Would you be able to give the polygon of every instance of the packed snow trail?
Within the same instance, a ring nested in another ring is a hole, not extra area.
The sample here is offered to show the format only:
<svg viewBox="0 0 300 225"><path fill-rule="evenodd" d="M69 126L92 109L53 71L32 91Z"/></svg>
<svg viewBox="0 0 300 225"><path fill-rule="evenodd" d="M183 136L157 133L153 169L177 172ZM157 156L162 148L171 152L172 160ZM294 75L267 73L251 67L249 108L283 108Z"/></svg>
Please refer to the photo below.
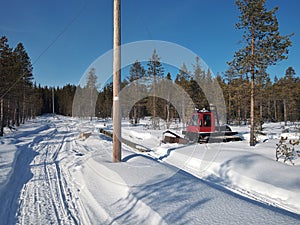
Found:
<svg viewBox="0 0 300 225"><path fill-rule="evenodd" d="M46 119L41 121L41 126L27 133L17 135L16 144L20 149L19 154L16 160L12 175L6 189L1 196L2 207L1 214L1 221L5 224L79 224L79 218L77 218L78 213L72 197L72 193L69 188L66 179L68 178L60 168L60 161L57 159L60 152L66 150L66 148L74 138L74 134L67 123L63 123L57 119L53 121Z"/></svg>
<svg viewBox="0 0 300 225"><path fill-rule="evenodd" d="M19 211L20 216L18 222L21 224L36 224L40 223L47 224L77 224L78 220L72 210L67 201L67 189L65 177L61 175L61 171L57 157L60 151L62 151L64 145L72 136L69 127L59 126L59 123L55 123L41 136L41 140L38 142L34 141L31 145L32 149L38 154L31 163L31 172L33 173L33 177L24 187L20 197L21 201ZM28 207L29 204L32 207Z"/></svg>

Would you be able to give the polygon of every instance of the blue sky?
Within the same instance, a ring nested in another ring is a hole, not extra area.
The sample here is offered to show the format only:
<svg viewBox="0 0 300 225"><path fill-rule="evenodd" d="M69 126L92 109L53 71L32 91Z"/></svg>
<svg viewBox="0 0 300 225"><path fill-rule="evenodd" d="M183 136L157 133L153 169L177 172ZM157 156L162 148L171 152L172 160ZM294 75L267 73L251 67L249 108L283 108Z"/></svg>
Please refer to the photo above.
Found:
<svg viewBox="0 0 300 225"><path fill-rule="evenodd" d="M77 84L91 63L106 52L112 49L112 40L113 36L112 27L113 20L112 15L112 0L58 0L46 1L30 0L26 1L19 0L1 2L0 27L0 35L7 35L11 47L15 47L18 42L23 43L33 63L35 81L44 86L62 86L66 84ZM235 51L242 47L239 43L242 38L242 32L233 28L238 21L239 12L233 0L153 0L149 1L139 0L121 0L122 44L144 40L159 40L173 42L189 49L199 55L215 74L224 72L227 68L226 62L231 60ZM271 76L282 77L289 66L293 67L298 75L300 70L300 0L267 0L268 9L279 6L277 14L281 35L296 33L292 38L293 45L290 49L289 59L281 62L269 69Z"/></svg>

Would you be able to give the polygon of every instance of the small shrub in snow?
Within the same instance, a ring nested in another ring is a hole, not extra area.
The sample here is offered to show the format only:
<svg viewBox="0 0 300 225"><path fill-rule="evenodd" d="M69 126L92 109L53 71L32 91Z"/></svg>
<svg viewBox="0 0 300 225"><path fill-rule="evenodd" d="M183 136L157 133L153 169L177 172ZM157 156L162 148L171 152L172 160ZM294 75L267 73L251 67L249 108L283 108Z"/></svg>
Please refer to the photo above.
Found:
<svg viewBox="0 0 300 225"><path fill-rule="evenodd" d="M294 165L293 159L294 160L298 157L296 156L300 157L300 152L296 150L295 151L295 146L298 145L299 145L299 140L288 140L288 137L281 137L278 144L276 144L277 148L276 149L276 161L280 160L278 159L283 159L284 162L289 161Z"/></svg>

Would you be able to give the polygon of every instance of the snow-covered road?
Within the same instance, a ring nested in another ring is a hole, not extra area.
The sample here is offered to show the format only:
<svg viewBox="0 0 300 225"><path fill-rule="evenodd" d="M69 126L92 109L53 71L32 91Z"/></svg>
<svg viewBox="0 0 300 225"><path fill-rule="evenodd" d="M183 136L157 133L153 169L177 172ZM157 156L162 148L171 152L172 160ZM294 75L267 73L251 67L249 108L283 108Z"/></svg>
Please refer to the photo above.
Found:
<svg viewBox="0 0 300 225"><path fill-rule="evenodd" d="M58 160L59 155L69 147L74 140L74 131L68 123L61 123L56 120L52 122L48 120L41 120L39 124L34 124L33 128L28 128L28 131L18 134L15 140L17 148L19 148L12 172L10 180L6 187L2 192L1 201L4 207L1 211L1 217L4 224L78 224L79 222L73 197L67 180L69 177L64 175L67 171L60 169L61 160Z"/></svg>
<svg viewBox="0 0 300 225"><path fill-rule="evenodd" d="M211 180L202 180L193 175L178 168L181 164L173 160L171 165L154 157L138 153L123 145L123 163L111 163L111 154L112 144L110 139L98 133L95 127L95 122L58 116L56 117L41 117L15 132L0 139L1 146L0 151L0 224L127 224L292 224L299 224L300 216L290 212L246 198L230 191ZM85 141L79 139L79 132L92 132L91 136ZM11 160L4 161L3 157L6 152L11 152Z"/></svg>

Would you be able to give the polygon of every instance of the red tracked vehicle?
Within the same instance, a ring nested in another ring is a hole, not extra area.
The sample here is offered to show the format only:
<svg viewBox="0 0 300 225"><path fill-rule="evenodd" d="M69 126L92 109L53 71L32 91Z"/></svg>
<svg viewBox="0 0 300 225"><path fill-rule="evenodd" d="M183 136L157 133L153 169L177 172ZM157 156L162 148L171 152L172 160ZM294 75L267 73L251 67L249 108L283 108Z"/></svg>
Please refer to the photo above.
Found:
<svg viewBox="0 0 300 225"><path fill-rule="evenodd" d="M213 142L219 142L240 141L241 137L237 135L238 133L232 131L230 127L226 125L220 126L217 112L216 107L212 106L211 105L210 110L203 109L201 110L195 110L192 115L186 130L182 133L186 136L183 138L173 132L169 130L164 132L164 142L173 142L182 143L190 141L191 142L198 142L202 143Z"/></svg>

